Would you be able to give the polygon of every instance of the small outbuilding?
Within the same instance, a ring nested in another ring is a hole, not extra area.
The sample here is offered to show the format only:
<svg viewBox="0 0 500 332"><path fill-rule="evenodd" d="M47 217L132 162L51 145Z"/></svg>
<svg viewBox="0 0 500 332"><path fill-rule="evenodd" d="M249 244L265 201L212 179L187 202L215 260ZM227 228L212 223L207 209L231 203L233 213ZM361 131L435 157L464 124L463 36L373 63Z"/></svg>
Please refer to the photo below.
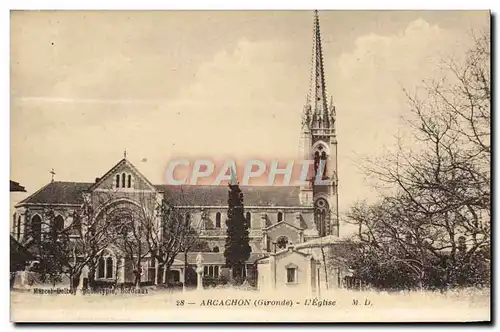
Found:
<svg viewBox="0 0 500 332"><path fill-rule="evenodd" d="M309 295L314 295L319 296L320 286L320 261L313 256L313 254L305 253L295 250L293 245L289 245L286 249L274 253L270 253L268 257L258 259L256 262L258 273L257 288L262 291L269 290L285 290L305 292Z"/></svg>

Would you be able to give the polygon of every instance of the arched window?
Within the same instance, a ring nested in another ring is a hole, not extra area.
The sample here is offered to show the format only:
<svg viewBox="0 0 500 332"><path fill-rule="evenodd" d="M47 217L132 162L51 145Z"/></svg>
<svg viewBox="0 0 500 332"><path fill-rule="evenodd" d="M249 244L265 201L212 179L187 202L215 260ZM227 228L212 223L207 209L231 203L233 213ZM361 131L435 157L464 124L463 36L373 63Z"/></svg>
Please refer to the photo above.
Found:
<svg viewBox="0 0 500 332"><path fill-rule="evenodd" d="M58 215L54 220L54 227L57 232L59 232L63 230L64 228L64 220L62 216L60 215Z"/></svg>
<svg viewBox="0 0 500 332"><path fill-rule="evenodd" d="M64 220L62 216L60 215L57 215L53 221L53 223L51 226L52 235L53 239L57 239L58 234L60 234L64 228Z"/></svg>
<svg viewBox="0 0 500 332"><path fill-rule="evenodd" d="M113 261L112 257L107 257L106 260L106 278L112 278L113 276Z"/></svg>
<svg viewBox="0 0 500 332"><path fill-rule="evenodd" d="M322 175L324 179L327 175L327 156L325 151L324 150L321 154L321 165L323 172L324 173Z"/></svg>
<svg viewBox="0 0 500 332"><path fill-rule="evenodd" d="M216 214L216 223L215 227L218 228L222 227L221 226L221 214L222 213L218 212Z"/></svg>
<svg viewBox="0 0 500 332"><path fill-rule="evenodd" d="M297 281L297 266L293 264L290 264L286 266L287 283L296 283Z"/></svg>
<svg viewBox="0 0 500 332"><path fill-rule="evenodd" d="M41 239L41 225L42 221L40 216L38 215L36 215L32 217L31 222L31 234L34 239L40 241Z"/></svg>
<svg viewBox="0 0 500 332"><path fill-rule="evenodd" d="M127 177L127 188L131 188L131 176L130 173Z"/></svg>
<svg viewBox="0 0 500 332"><path fill-rule="evenodd" d="M189 224L191 220L191 216L189 212L187 214L186 212L185 219L186 224Z"/></svg>
<svg viewBox="0 0 500 332"><path fill-rule="evenodd" d="M105 274L105 262L104 258L101 257L99 260L98 267L98 278L104 278Z"/></svg>
<svg viewBox="0 0 500 332"><path fill-rule="evenodd" d="M17 223L17 240L21 239L20 238L21 232L21 216L18 216Z"/></svg>
<svg viewBox="0 0 500 332"><path fill-rule="evenodd" d="M219 266L215 265L217 266L214 266L214 277L219 277Z"/></svg>
<svg viewBox="0 0 500 332"><path fill-rule="evenodd" d="M120 186L120 175L118 174L116 174L116 188L119 188Z"/></svg>
<svg viewBox="0 0 500 332"><path fill-rule="evenodd" d="M251 214L250 212L246 212L246 220L249 228L251 228Z"/></svg>
<svg viewBox="0 0 500 332"><path fill-rule="evenodd" d="M76 210L73 212L72 231L74 233L80 233L82 230L82 222L81 218L82 218Z"/></svg>
<svg viewBox="0 0 500 332"><path fill-rule="evenodd" d="M125 173L122 173L121 178L122 176L122 187L125 188L126 177Z"/></svg>
<svg viewBox="0 0 500 332"><path fill-rule="evenodd" d="M316 151L314 155L314 175L316 178L320 164L320 155L318 151Z"/></svg>
<svg viewBox="0 0 500 332"><path fill-rule="evenodd" d="M326 226L329 218L329 209L328 204L325 199L319 198L315 203L315 222L318 232L320 236L325 236L327 232Z"/></svg>
<svg viewBox="0 0 500 332"><path fill-rule="evenodd" d="M287 246L289 241L287 237L286 236L282 236L278 238L276 243L278 248L281 249L285 249Z"/></svg>
<svg viewBox="0 0 500 332"><path fill-rule="evenodd" d="M219 252L219 248L220 247L216 246L213 248L213 252Z"/></svg>
<svg viewBox="0 0 500 332"><path fill-rule="evenodd" d="M213 266L209 266L208 273L209 275L213 277L214 273L214 268Z"/></svg>
<svg viewBox="0 0 500 332"><path fill-rule="evenodd" d="M278 212L277 217L277 222L281 222L283 219L283 214L280 210L280 212Z"/></svg>
<svg viewBox="0 0 500 332"><path fill-rule="evenodd" d="M204 276L207 276L208 274L208 266L204 266Z"/></svg>

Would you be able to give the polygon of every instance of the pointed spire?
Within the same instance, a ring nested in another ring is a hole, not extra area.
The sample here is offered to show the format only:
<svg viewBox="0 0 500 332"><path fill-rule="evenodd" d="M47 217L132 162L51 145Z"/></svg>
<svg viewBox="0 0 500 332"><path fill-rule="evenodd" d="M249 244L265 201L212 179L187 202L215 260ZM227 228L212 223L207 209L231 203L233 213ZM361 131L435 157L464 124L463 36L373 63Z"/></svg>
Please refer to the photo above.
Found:
<svg viewBox="0 0 500 332"><path fill-rule="evenodd" d="M313 128L330 128L330 119L327 98L323 59L323 53L318 12L316 9L314 12L313 36L312 62L311 67L310 86L306 104L306 109L310 110L311 114L311 121L310 126Z"/></svg>

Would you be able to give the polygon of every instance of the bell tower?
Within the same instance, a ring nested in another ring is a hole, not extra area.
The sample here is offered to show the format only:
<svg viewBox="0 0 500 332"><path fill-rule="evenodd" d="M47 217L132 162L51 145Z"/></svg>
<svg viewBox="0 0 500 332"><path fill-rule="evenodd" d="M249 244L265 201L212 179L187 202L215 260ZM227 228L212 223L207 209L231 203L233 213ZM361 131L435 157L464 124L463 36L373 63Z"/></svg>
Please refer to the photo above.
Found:
<svg viewBox="0 0 500 332"><path fill-rule="evenodd" d="M338 207L337 146L335 126L336 120L336 111L331 96L329 103L327 98L323 59L323 53L318 12L314 11L312 59L309 90L303 111L300 141L300 150L301 158L313 161L314 173L301 188L300 198L302 203L314 206L314 217L318 232L320 236L331 235L339 236Z"/></svg>

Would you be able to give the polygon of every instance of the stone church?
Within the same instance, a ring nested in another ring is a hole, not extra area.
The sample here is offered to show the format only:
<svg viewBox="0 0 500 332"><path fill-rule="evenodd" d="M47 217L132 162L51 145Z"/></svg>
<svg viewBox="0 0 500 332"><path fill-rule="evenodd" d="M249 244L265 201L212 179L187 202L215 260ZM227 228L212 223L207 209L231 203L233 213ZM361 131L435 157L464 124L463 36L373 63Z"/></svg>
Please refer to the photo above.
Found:
<svg viewBox="0 0 500 332"><path fill-rule="evenodd" d="M319 278L319 272L314 271L321 263L309 253L299 253L292 247L326 236L339 237L338 198L336 118L335 108L327 97L319 21L317 11L314 16L314 24L311 81L303 111L300 141L300 157L306 160L314 160L315 170L324 172L321 176L326 184L317 185L311 180L302 186L243 186L245 216L250 226L250 241L252 253L247 265L266 264L274 254L282 257L286 251L298 259L287 267L286 280L296 280L300 273L293 277L290 266L301 271L302 262L308 266L309 273L302 278ZM96 208L98 218L109 209L121 206L139 204L137 198L139 194L168 200L184 210L194 224L200 226L200 239L207 242L210 252L203 252L204 275L218 276L225 263L223 252L226 232L226 226L228 190L227 186L193 185L182 185L182 193L191 202L187 206L175 186L151 183L144 174L127 160L126 156L93 182L70 182L52 181L16 205L12 237L20 243L29 243L31 235L24 230L46 227L43 221L45 208L52 208L56 215L53 227L64 227L72 224L73 212L82 206L84 199L93 200L107 191L115 193L114 201ZM103 280L116 278L120 282L130 282L133 277L130 270L117 251L116 247L112 246L105 251L96 273L96 277ZM174 281L184 280L184 255L177 256L172 267ZM154 262L146 259L142 281L155 281ZM197 253L192 251L187 255L189 264L193 264ZM119 260L123 260L120 269L114 269ZM318 168L319 163L327 166Z"/></svg>

